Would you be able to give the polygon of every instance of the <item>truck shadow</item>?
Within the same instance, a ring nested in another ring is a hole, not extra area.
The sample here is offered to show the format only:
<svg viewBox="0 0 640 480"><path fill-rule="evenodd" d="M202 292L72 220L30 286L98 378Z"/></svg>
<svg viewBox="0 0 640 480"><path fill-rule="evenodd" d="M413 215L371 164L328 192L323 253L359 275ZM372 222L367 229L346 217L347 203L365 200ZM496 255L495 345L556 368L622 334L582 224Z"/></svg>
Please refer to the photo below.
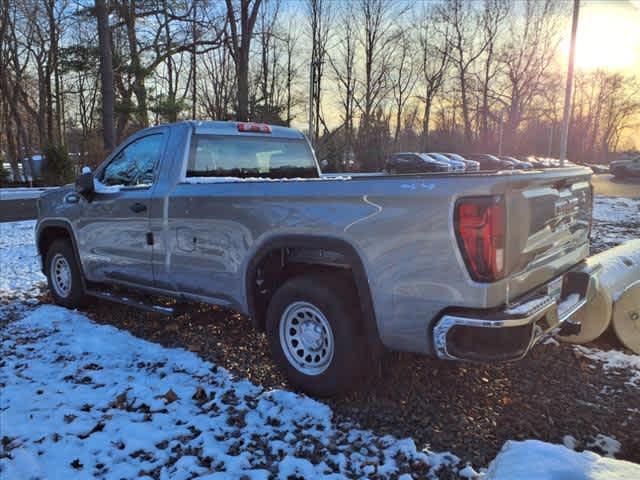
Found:
<svg viewBox="0 0 640 480"><path fill-rule="evenodd" d="M577 449L593 448L587 444L598 434L613 436L623 445L617 457L640 463L640 441L635 428L640 422L640 410L636 409L638 388L626 384L629 375L604 372L601 367L582 357L572 346L547 344L536 347L528 357L518 362L494 365L457 363L432 360L419 355L390 353L368 366L369 376L353 391L339 398L321 399L333 408L335 422L349 421L377 433L413 438L420 449L425 446L434 451L450 451L477 466L487 465L506 441L533 438L560 444L565 435L572 435L577 441ZM251 330L248 319L239 314L216 307L197 305L188 313L174 318L147 313L97 300L85 311L93 320L130 331L133 335L170 347L187 349L267 389L277 388L292 389L271 360L265 336Z"/></svg>

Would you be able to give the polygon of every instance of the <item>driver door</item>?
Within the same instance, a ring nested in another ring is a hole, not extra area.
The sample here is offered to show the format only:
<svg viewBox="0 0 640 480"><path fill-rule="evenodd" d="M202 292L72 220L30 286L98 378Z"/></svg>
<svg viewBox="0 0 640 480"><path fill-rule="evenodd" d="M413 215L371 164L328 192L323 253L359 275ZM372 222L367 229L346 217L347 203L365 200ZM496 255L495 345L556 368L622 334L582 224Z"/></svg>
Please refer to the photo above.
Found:
<svg viewBox="0 0 640 480"><path fill-rule="evenodd" d="M133 139L118 150L96 173L94 178L95 190L91 198L83 202L83 212L78 227L79 247L86 275L90 281L113 283L130 283L138 285L153 286L152 253L152 238L149 234L149 215L151 194L158 176L157 171L164 148L166 134L161 130Z"/></svg>

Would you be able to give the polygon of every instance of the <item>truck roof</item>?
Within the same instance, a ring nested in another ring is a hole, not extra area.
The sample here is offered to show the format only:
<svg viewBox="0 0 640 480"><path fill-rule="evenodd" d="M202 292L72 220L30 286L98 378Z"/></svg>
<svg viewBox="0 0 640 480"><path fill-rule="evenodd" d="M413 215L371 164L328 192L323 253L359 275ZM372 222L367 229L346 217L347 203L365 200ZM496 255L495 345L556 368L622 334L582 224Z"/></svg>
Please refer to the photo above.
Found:
<svg viewBox="0 0 640 480"><path fill-rule="evenodd" d="M304 135L300 130L293 128L275 125L267 125L272 133L246 132L242 132L238 130L238 123L246 123L250 124L256 122L220 121L215 121L209 120L205 121L197 120L190 120L185 122L191 125L197 134L227 135L250 136L261 136L269 138L277 138L304 139Z"/></svg>

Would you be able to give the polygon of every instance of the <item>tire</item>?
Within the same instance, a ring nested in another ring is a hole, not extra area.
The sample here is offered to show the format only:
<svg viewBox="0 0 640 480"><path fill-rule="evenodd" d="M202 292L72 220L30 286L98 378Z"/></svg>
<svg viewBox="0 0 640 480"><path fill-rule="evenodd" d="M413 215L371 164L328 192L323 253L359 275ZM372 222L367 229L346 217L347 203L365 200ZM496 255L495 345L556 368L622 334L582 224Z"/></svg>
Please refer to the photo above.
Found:
<svg viewBox="0 0 640 480"><path fill-rule="evenodd" d="M65 239L59 239L54 241L46 253L45 268L49 288L56 304L72 309L81 306L85 303L86 297L84 291L82 274L76 260L73 248L70 242Z"/></svg>
<svg viewBox="0 0 640 480"><path fill-rule="evenodd" d="M363 360L366 356L366 338L360 331L360 312L356 304L357 296L352 285L334 274L313 274L295 277L288 280L276 291L267 309L266 329L272 356L292 385L309 394L322 397L337 395L354 386L362 371Z"/></svg>

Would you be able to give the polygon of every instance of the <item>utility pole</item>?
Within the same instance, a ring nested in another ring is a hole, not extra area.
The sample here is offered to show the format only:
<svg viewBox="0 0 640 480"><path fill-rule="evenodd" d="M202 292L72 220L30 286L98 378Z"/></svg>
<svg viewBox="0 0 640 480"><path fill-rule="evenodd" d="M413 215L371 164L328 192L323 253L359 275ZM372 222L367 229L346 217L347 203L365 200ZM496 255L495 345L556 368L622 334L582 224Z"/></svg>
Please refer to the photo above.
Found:
<svg viewBox="0 0 640 480"><path fill-rule="evenodd" d="M564 166L567 155L567 150L569 127L571 108L571 100L573 87L574 73L574 68L576 49L576 39L578 23L580 0L574 0L571 38L568 68L566 83L564 106L563 119L561 134L560 165Z"/></svg>
<svg viewBox="0 0 640 480"><path fill-rule="evenodd" d="M500 156L502 155L503 143L503 135L504 131L503 124L503 114L502 111L500 115L499 126L499 138L498 151L498 155Z"/></svg>
<svg viewBox="0 0 640 480"><path fill-rule="evenodd" d="M311 144L314 145L315 140L314 136L315 130L314 121L315 117L314 112L315 86L315 63L313 59L310 63L310 71L309 78L310 76L309 91L309 105L308 128L308 137Z"/></svg>

